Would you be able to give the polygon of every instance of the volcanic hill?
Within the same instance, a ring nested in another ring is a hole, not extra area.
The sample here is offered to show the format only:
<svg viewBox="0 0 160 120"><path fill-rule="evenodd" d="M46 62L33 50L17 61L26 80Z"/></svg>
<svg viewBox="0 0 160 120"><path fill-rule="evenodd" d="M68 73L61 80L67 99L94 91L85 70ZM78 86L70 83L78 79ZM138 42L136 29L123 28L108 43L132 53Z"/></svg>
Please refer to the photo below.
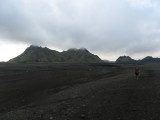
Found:
<svg viewBox="0 0 160 120"><path fill-rule="evenodd" d="M86 49L85 48L81 49L70 49L66 51L60 52L53 50L50 49L46 47L42 48L44 47L34 46L32 45L26 49L22 54L8 61L8 62L13 63L29 63L46 62L69 62L73 63L77 62L88 63L92 62L90 63L102 62L102 61L98 56L91 53Z"/></svg>
<svg viewBox="0 0 160 120"><path fill-rule="evenodd" d="M128 56L120 56L116 61L116 63L130 64L135 63L153 63L160 62L160 58L153 58L152 56L148 56L140 60L135 60Z"/></svg>

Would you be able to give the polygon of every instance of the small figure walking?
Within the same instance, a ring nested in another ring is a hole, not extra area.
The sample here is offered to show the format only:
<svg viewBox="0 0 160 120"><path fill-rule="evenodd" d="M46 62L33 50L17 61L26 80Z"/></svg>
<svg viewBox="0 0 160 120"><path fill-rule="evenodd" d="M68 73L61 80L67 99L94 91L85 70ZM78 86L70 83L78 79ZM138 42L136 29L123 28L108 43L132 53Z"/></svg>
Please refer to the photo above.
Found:
<svg viewBox="0 0 160 120"><path fill-rule="evenodd" d="M140 72L138 68L135 68L135 74L137 81L139 77L139 72Z"/></svg>

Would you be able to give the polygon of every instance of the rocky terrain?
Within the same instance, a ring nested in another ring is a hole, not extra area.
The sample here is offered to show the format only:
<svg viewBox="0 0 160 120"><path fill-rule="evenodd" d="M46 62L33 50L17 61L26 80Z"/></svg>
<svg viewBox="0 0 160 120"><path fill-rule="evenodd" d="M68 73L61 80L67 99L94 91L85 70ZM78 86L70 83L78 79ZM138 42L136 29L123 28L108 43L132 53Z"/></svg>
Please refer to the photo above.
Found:
<svg viewBox="0 0 160 120"><path fill-rule="evenodd" d="M159 77L160 71L159 64L144 64L138 66L141 72L140 77L138 80L135 79L134 72L135 65L124 65L99 63L95 64L71 64L67 63L47 64L17 64L1 63L0 66L0 120L159 120L160 118L160 84Z"/></svg>

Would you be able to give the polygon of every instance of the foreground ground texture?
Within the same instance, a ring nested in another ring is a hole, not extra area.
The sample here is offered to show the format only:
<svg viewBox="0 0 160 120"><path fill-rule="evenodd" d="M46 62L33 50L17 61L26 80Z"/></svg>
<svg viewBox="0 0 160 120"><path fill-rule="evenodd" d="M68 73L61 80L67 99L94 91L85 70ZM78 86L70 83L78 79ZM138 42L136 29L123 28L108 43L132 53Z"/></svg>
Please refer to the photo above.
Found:
<svg viewBox="0 0 160 120"><path fill-rule="evenodd" d="M139 65L141 72L140 78L136 81L134 74L134 69L135 65L125 65L103 64L32 64L28 65L18 64L0 64L0 120L160 120L160 68L158 67L160 64L151 64Z"/></svg>

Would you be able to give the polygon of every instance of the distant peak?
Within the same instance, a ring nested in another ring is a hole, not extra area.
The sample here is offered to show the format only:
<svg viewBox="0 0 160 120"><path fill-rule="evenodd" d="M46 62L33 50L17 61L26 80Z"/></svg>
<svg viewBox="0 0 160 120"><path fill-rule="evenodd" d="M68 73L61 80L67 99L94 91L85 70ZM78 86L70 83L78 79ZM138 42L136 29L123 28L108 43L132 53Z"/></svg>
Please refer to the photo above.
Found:
<svg viewBox="0 0 160 120"><path fill-rule="evenodd" d="M76 48L72 48L68 49L68 51L75 51L79 49Z"/></svg>
<svg viewBox="0 0 160 120"><path fill-rule="evenodd" d="M133 59L129 56L121 56L117 59Z"/></svg>
<svg viewBox="0 0 160 120"><path fill-rule="evenodd" d="M47 49L49 48L45 47L35 45L31 45L27 48L42 48Z"/></svg>
<svg viewBox="0 0 160 120"><path fill-rule="evenodd" d="M85 48L80 48L80 50L88 50Z"/></svg>
<svg viewBox="0 0 160 120"><path fill-rule="evenodd" d="M75 48L71 48L66 51L89 51L85 48L81 48L79 49Z"/></svg>
<svg viewBox="0 0 160 120"><path fill-rule="evenodd" d="M39 47L41 46L34 45L30 45L30 47Z"/></svg>
<svg viewBox="0 0 160 120"><path fill-rule="evenodd" d="M148 57L144 57L147 58L154 58L151 56L146 56Z"/></svg>
<svg viewBox="0 0 160 120"><path fill-rule="evenodd" d="M116 61L116 63L124 63L133 62L135 60L133 59L129 56L120 56Z"/></svg>
<svg viewBox="0 0 160 120"><path fill-rule="evenodd" d="M26 49L30 49L41 48L41 46L31 45Z"/></svg>
<svg viewBox="0 0 160 120"><path fill-rule="evenodd" d="M125 56L119 56L122 57L131 57L129 56L123 55Z"/></svg>

